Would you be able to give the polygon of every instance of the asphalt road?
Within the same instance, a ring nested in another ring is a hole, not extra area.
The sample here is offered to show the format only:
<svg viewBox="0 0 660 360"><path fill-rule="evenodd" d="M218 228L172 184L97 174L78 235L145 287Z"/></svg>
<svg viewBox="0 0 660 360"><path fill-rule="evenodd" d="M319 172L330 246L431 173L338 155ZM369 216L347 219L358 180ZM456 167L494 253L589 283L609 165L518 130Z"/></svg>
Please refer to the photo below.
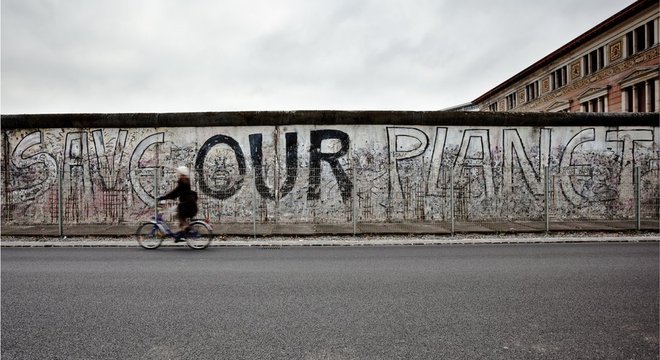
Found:
<svg viewBox="0 0 660 360"><path fill-rule="evenodd" d="M134 248L2 249L2 346L2 359L449 359L657 359L659 326L659 244L560 244L339 248L284 248L280 249L214 248L203 251L172 248L149 251Z"/></svg>

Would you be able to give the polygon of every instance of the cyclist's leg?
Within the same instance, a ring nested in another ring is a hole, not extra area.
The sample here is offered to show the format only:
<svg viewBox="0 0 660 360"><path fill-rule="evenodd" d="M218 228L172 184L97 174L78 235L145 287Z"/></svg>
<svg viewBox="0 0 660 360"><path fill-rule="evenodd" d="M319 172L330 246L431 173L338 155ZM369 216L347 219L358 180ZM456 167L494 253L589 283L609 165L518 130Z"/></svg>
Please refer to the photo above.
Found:
<svg viewBox="0 0 660 360"><path fill-rule="evenodd" d="M182 233L184 233L188 231L190 229L189 226L190 223L189 218L180 218L179 221L179 226Z"/></svg>
<svg viewBox="0 0 660 360"><path fill-rule="evenodd" d="M177 216L177 218L179 222L179 231L175 232L173 232L173 236L175 240L175 242L178 242L185 241L181 238L185 237L185 233L186 233L184 224L185 222L185 220L183 220Z"/></svg>

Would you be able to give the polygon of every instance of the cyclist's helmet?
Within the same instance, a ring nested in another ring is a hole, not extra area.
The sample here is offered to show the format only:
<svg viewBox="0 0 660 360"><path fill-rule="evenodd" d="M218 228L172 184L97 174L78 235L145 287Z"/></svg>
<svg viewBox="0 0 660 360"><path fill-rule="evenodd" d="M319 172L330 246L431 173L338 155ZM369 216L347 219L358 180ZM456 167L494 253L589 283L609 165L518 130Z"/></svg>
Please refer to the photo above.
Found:
<svg viewBox="0 0 660 360"><path fill-rule="evenodd" d="M180 176L189 176L189 169L185 166L179 166L176 170L177 175Z"/></svg>

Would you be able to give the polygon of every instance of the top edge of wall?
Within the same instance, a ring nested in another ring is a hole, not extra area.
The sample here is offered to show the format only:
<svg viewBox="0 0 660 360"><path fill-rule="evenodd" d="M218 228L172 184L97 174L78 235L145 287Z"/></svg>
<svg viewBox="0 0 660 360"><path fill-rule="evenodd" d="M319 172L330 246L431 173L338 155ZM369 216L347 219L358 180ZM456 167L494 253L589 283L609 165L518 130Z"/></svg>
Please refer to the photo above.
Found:
<svg viewBox="0 0 660 360"><path fill-rule="evenodd" d="M3 129L57 128L132 128L238 126L330 125L391 125L395 126L418 125L443 126L530 126L534 127L557 126L647 126L658 127L660 120L658 113L521 113L487 112L405 111L275 111L246 111L239 112L150 113L100 113L78 114L36 114L2 115L0 125Z"/></svg>

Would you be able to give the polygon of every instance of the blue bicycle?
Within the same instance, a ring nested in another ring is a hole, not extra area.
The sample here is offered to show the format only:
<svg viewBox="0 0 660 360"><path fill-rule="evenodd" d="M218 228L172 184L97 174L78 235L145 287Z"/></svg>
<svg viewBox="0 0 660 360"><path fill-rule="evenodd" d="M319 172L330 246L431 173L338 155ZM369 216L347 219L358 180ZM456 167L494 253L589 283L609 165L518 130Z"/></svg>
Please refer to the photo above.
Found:
<svg viewBox="0 0 660 360"><path fill-rule="evenodd" d="M207 221L200 219L191 219L188 227L181 233L177 233L173 232L168 224L164 219L161 213L162 208L159 205L157 215L150 221L142 224L137 228L136 237L139 245L145 249L157 249L165 238L173 238L176 242L181 241L185 241L190 248L200 250L207 248L211 241L213 236L212 227Z"/></svg>

